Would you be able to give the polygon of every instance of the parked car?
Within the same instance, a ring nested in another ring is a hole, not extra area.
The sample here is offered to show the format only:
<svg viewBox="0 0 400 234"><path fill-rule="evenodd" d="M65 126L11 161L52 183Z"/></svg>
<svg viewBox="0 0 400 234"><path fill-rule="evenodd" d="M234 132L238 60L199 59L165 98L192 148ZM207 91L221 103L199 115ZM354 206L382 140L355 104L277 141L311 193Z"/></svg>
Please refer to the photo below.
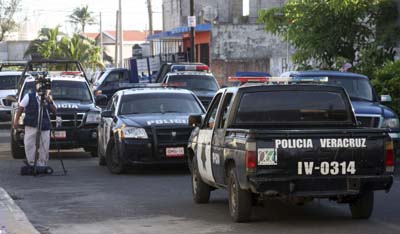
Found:
<svg viewBox="0 0 400 234"><path fill-rule="evenodd" d="M57 115L50 114L53 136L51 140L51 148L59 147L61 149L83 148L93 156L97 156L97 127L100 120L100 109L96 106L94 97L90 89L90 87L79 62L75 61L40 60L42 61L32 61L28 63L25 71L30 71L30 74L39 73L45 75L43 72L31 69L36 67L40 69L44 67L56 69L67 68L70 70L50 70L46 71L47 77L51 82L51 91L57 110ZM24 143L24 114L23 114L17 127L11 129L11 153L13 158L20 159L25 158ZM29 76L23 80L22 85L15 96L9 95L8 99L13 101L11 114L13 119L15 118L17 106L17 101L21 101L25 94L32 92L35 88L35 76ZM22 77L27 73L23 72Z"/></svg>
<svg viewBox="0 0 400 234"><path fill-rule="evenodd" d="M3 121L7 121L11 120L11 104L12 104L8 99L7 101L7 96L12 95L16 95L17 91L17 85L22 74L22 72L14 71L4 71L0 72L0 120Z"/></svg>
<svg viewBox="0 0 400 234"><path fill-rule="evenodd" d="M395 145L395 153L400 159L400 128L398 115L393 110L383 104L391 102L392 98L388 95L383 95L379 97L367 77L363 75L348 72L328 71L293 71L284 73L280 76L305 78L309 77L328 77L328 83L334 85L341 86L346 90L350 97L359 126L379 128L387 128L392 139Z"/></svg>
<svg viewBox="0 0 400 234"><path fill-rule="evenodd" d="M164 164L178 164L185 165L187 162L187 153L186 148L189 136L193 128L187 125L187 120L188 116L195 113L202 115L205 111L201 103L191 91L171 88L158 88L150 86L153 88L141 88L116 91L107 107L102 111L102 118L98 130L99 135L98 142L99 165L107 165L110 172L116 174L123 173L129 166L136 165L135 166L153 164L157 165Z"/></svg>
<svg viewBox="0 0 400 234"><path fill-rule="evenodd" d="M269 199L280 199L287 200L300 204L317 199L325 198L342 203L348 203L353 218L369 218L373 209L374 191L379 190L389 191L393 182L394 161L393 144L386 129L366 127L359 127L346 91L341 87L317 84L249 84L238 87L232 87L219 90L213 100L204 118L200 115L189 116L189 126L196 126L190 137L188 147L189 162L191 166L193 199L197 203L205 203L209 201L211 191L217 188L228 189L229 216L236 222L244 222L250 220L252 207L257 201Z"/></svg>
<svg viewBox="0 0 400 234"><path fill-rule="evenodd" d="M178 71L172 72L166 74L166 75L162 81L162 83L172 86L176 85L178 87L190 90L194 92L201 101L205 108L207 108L210 102L214 96L216 92L220 89L220 87L213 74L208 72L190 71Z"/></svg>

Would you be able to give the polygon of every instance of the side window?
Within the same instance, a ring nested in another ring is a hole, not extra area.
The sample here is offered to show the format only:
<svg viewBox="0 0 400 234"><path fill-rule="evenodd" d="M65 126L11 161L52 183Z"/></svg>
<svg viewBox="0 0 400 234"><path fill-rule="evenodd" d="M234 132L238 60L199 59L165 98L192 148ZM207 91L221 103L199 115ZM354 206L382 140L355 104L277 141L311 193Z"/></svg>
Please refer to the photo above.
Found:
<svg viewBox="0 0 400 234"><path fill-rule="evenodd" d="M211 102L211 107L210 107L204 122L204 128L207 129L212 129L214 126L216 119L217 111L218 107L222 94L220 93L214 98L212 104Z"/></svg>
<svg viewBox="0 0 400 234"><path fill-rule="evenodd" d="M223 128L227 119L228 112L231 105L231 102L233 94L231 93L227 93L225 97L223 102L221 114L219 118L218 125L217 127L219 128Z"/></svg>

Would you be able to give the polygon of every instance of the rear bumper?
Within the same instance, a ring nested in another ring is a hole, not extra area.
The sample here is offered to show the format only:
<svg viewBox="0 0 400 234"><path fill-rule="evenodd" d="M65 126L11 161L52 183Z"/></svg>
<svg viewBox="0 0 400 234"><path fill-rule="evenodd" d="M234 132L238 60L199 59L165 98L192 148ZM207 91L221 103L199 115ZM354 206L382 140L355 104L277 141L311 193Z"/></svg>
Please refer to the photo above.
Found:
<svg viewBox="0 0 400 234"><path fill-rule="evenodd" d="M393 183L393 176L389 175L383 175L379 176L358 176L336 177L313 177L309 178L299 177L271 178L250 177L249 180L250 187L253 192L268 195L306 196L309 197L328 197L344 195L353 195L358 194L362 191L384 190L389 191Z"/></svg>

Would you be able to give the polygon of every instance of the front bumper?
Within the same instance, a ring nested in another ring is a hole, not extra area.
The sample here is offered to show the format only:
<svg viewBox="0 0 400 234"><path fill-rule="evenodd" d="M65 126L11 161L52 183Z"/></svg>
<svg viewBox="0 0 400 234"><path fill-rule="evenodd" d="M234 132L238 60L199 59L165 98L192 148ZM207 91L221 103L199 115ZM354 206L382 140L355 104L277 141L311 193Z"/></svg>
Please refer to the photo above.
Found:
<svg viewBox="0 0 400 234"><path fill-rule="evenodd" d="M121 141L118 145L119 149L119 154L124 163L130 165L169 165L171 164L176 165L187 164L187 151L186 147L188 142L181 142L171 143L166 145L160 144L155 145L152 141L148 140L136 139L126 139ZM166 147L182 147L184 150L184 155L179 157L166 157Z"/></svg>
<svg viewBox="0 0 400 234"><path fill-rule="evenodd" d="M73 129L69 128L57 128L54 130L55 132L62 131L66 131L66 138L62 138L54 139L52 136L50 143L50 149L58 149L56 148L64 149L71 149L85 147L91 147L97 148L97 125L92 127L88 127L76 128ZM14 139L20 147L23 147L24 127L16 129L18 130L13 130L13 135ZM53 132L51 135L53 136Z"/></svg>
<svg viewBox="0 0 400 234"><path fill-rule="evenodd" d="M267 178L263 177L250 177L249 180L250 187L253 192L268 195L280 195L304 197L317 197L321 198L344 195L354 195L358 194L362 191L384 190L389 191L393 183L393 175L381 175L379 176L355 176L323 177L299 177L295 176L291 177Z"/></svg>
<svg viewBox="0 0 400 234"><path fill-rule="evenodd" d="M10 121L11 119L11 110L9 109L0 108L0 121Z"/></svg>

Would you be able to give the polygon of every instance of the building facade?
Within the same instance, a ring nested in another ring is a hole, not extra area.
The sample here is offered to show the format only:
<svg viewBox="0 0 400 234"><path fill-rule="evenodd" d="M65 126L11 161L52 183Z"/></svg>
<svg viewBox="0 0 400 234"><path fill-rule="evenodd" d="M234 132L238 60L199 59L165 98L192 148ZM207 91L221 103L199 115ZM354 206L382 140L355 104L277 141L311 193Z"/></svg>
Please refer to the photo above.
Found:
<svg viewBox="0 0 400 234"><path fill-rule="evenodd" d="M197 17L197 23L201 25L205 24L210 25L210 30L202 35L196 32L196 55L197 61L201 62L208 61L208 63L221 84L226 84L228 76L234 75L237 71L261 71L268 72L273 75L278 75L283 72L292 69L292 63L290 58L294 51L292 47L285 41L278 37L264 31L264 26L257 23L258 15L259 10L282 6L285 4L286 0L196 0L195 3L195 13ZM187 28L187 17L190 13L189 1L181 0L163 0L163 22L164 32L174 32L178 28ZM183 48L180 49L184 52L190 49L190 36L187 31L181 35ZM244 6L243 3L248 3L248 6ZM249 9L245 13L244 9Z"/></svg>

